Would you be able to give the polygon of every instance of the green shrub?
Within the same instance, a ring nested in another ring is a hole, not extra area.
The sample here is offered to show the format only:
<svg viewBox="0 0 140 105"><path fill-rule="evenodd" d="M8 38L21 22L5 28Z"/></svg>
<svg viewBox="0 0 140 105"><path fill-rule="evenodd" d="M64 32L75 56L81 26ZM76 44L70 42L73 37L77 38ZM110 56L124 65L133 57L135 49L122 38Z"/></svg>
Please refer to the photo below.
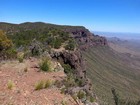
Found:
<svg viewBox="0 0 140 105"><path fill-rule="evenodd" d="M10 88L10 90L15 86L13 82L10 80L9 79L7 86L9 90Z"/></svg>
<svg viewBox="0 0 140 105"><path fill-rule="evenodd" d="M66 51L67 50L71 50L74 51L76 45L74 40L69 40L68 44L65 46Z"/></svg>
<svg viewBox="0 0 140 105"><path fill-rule="evenodd" d="M91 95L90 97L90 101L91 103L95 102L95 100Z"/></svg>
<svg viewBox="0 0 140 105"><path fill-rule="evenodd" d="M77 85L75 82L75 80L73 76L74 75L67 75L69 76L65 79L67 80L64 80L64 83L67 88L72 87Z"/></svg>
<svg viewBox="0 0 140 105"><path fill-rule="evenodd" d="M44 88L44 81L40 80L42 81L39 81L39 82L35 84L35 90L39 90Z"/></svg>
<svg viewBox="0 0 140 105"><path fill-rule="evenodd" d="M60 47L62 43L62 39L58 37L54 38L55 37L51 37L50 40L50 42L49 42L51 46L52 47L57 49L60 48Z"/></svg>
<svg viewBox="0 0 140 105"><path fill-rule="evenodd" d="M113 87L112 90L111 89L113 96L113 100L114 98L115 105L119 105L119 95L117 94L115 89Z"/></svg>
<svg viewBox="0 0 140 105"><path fill-rule="evenodd" d="M63 69L64 67L64 72L68 74L68 73L72 73L73 71L73 70L69 64L62 64Z"/></svg>
<svg viewBox="0 0 140 105"><path fill-rule="evenodd" d="M60 48L60 47L62 43L61 44L61 39L60 38L56 38L54 44L54 48L56 48L56 49Z"/></svg>
<svg viewBox="0 0 140 105"><path fill-rule="evenodd" d="M35 48L34 49L33 48L31 52L32 56L39 56L40 54L39 49Z"/></svg>
<svg viewBox="0 0 140 105"><path fill-rule="evenodd" d="M40 69L43 71L51 71L50 68L49 63L49 59L47 58L43 60L42 61L40 64Z"/></svg>
<svg viewBox="0 0 140 105"><path fill-rule="evenodd" d="M3 52L8 59L12 59L10 58L14 59L12 58L17 58L17 52L15 48L12 47L8 49Z"/></svg>
<svg viewBox="0 0 140 105"><path fill-rule="evenodd" d="M124 99L122 99L119 95L114 88L111 89L113 96L114 104L117 105L140 105L140 101L136 101L129 99L131 98L127 99L122 98Z"/></svg>
<svg viewBox="0 0 140 105"><path fill-rule="evenodd" d="M81 90L77 93L77 97L80 99L83 99L86 95L87 94L83 91Z"/></svg>
<svg viewBox="0 0 140 105"><path fill-rule="evenodd" d="M19 62L22 63L23 62L23 58L22 57L18 57Z"/></svg>
<svg viewBox="0 0 140 105"><path fill-rule="evenodd" d="M5 35L5 31L4 33L1 29L0 32L0 51L9 49L13 44L11 40L8 39L6 33Z"/></svg>
<svg viewBox="0 0 140 105"><path fill-rule="evenodd" d="M17 57L19 62L22 63L24 59L24 53L20 52Z"/></svg>
<svg viewBox="0 0 140 105"><path fill-rule="evenodd" d="M10 59L12 58L16 58L16 52L14 48L13 49L13 45L12 40L8 39L7 35L5 33L5 31L4 33L1 29L0 32L0 57L4 58L5 59L9 58L7 59L11 58Z"/></svg>
<svg viewBox="0 0 140 105"><path fill-rule="evenodd" d="M79 78L76 78L75 81L78 86L82 87L84 84L84 80Z"/></svg>

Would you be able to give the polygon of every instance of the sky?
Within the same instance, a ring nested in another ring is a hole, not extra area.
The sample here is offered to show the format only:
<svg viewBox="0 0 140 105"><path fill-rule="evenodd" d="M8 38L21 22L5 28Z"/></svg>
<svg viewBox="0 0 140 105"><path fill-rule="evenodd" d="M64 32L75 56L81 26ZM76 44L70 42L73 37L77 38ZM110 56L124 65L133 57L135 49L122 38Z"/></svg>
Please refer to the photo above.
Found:
<svg viewBox="0 0 140 105"><path fill-rule="evenodd" d="M117 32L123 32L140 33L140 0L0 0L0 22L18 23L29 22L43 22L56 24L65 25L77 25L84 26L90 30L93 31Z"/></svg>

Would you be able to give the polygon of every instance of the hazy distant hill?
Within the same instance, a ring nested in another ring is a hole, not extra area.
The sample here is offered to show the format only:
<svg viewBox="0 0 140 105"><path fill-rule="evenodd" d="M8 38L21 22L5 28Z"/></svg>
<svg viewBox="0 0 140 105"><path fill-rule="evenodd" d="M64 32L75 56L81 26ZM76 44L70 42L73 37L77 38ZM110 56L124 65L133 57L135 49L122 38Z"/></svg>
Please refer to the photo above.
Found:
<svg viewBox="0 0 140 105"><path fill-rule="evenodd" d="M140 56L140 40L125 40L114 37L110 38L106 38L108 39L109 46L113 49L121 53L129 53L133 55L137 55Z"/></svg>
<svg viewBox="0 0 140 105"><path fill-rule="evenodd" d="M125 40L130 40L131 39L136 40L140 40L140 33L128 33L114 32L105 32L93 31L94 34L98 34L109 38L111 37L115 37Z"/></svg>

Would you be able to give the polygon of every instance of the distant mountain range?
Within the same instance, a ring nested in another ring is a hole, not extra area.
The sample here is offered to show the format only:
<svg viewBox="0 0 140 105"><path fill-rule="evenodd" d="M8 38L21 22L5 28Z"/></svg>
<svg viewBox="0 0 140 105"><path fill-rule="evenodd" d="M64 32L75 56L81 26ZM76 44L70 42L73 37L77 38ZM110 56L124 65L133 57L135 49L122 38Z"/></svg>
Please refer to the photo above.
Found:
<svg viewBox="0 0 140 105"><path fill-rule="evenodd" d="M95 31L91 31L95 34L100 35L107 37L117 37L121 39L131 40L129 39L133 40L131 39L136 40L140 40L140 33L128 33L114 32L103 32Z"/></svg>

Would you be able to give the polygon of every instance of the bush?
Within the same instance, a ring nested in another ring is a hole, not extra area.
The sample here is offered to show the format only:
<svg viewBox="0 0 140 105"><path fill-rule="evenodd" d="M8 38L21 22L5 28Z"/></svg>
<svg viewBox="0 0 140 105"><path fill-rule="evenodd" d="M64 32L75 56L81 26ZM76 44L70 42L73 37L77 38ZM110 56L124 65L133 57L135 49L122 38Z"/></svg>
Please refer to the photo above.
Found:
<svg viewBox="0 0 140 105"><path fill-rule="evenodd" d="M19 53L17 57L19 62L22 63L24 58L24 53L20 52L22 53Z"/></svg>
<svg viewBox="0 0 140 105"><path fill-rule="evenodd" d="M30 46L30 49L32 56L38 56L42 54L43 53L44 47L42 43L35 39L33 39L30 44L31 48Z"/></svg>
<svg viewBox="0 0 140 105"><path fill-rule="evenodd" d="M14 87L14 83L10 80L10 82L9 80L7 85L8 89L10 89L10 90Z"/></svg>
<svg viewBox="0 0 140 105"><path fill-rule="evenodd" d="M119 95L117 94L115 89L113 87L112 90L111 89L113 96L113 100L114 98L115 105L119 105Z"/></svg>
<svg viewBox="0 0 140 105"><path fill-rule="evenodd" d="M73 76L74 75L69 75L65 81L64 79L64 83L67 88L70 87L76 86L77 84L76 85L75 80Z"/></svg>
<svg viewBox="0 0 140 105"><path fill-rule="evenodd" d="M75 80L76 84L80 87L84 86L85 81L83 79L77 78Z"/></svg>
<svg viewBox="0 0 140 105"><path fill-rule="evenodd" d="M49 59L47 58L43 60L42 61L40 64L40 69L43 71L51 71L50 68L49 63Z"/></svg>
<svg viewBox="0 0 140 105"><path fill-rule="evenodd" d="M52 80L47 80L45 83L45 84L44 88L48 88L52 86L54 83L54 81Z"/></svg>
<svg viewBox="0 0 140 105"><path fill-rule="evenodd" d="M77 95L78 98L81 99L85 98L86 94L84 91L80 90Z"/></svg>
<svg viewBox="0 0 140 105"><path fill-rule="evenodd" d="M44 81L38 81L40 82L36 83L35 88L35 90L39 90L44 88Z"/></svg>
<svg viewBox="0 0 140 105"><path fill-rule="evenodd" d="M74 41L75 40L69 40L68 44L64 47L66 48L64 49L74 51L76 45Z"/></svg>
<svg viewBox="0 0 140 105"><path fill-rule="evenodd" d="M13 45L11 40L8 39L5 33L1 30L0 31L0 51L5 50L6 50L12 46Z"/></svg>
<svg viewBox="0 0 140 105"><path fill-rule="evenodd" d="M36 83L35 88L35 90L38 90L48 88L52 86L53 84L54 86L54 81L52 80L41 81L43 80L39 81L40 82Z"/></svg>
<svg viewBox="0 0 140 105"><path fill-rule="evenodd" d="M61 43L61 39L60 38L56 38L54 44L54 48L58 49L59 47L60 49Z"/></svg>
<svg viewBox="0 0 140 105"><path fill-rule="evenodd" d="M113 95L114 103L116 105L140 105L140 101L136 101L129 99L131 98L127 99L122 99L113 87L111 90Z"/></svg>
<svg viewBox="0 0 140 105"><path fill-rule="evenodd" d="M4 57L5 54L6 58L11 59L15 58L13 59L17 58L17 53L16 49L12 47L13 48L10 48L2 52Z"/></svg>
<svg viewBox="0 0 140 105"><path fill-rule="evenodd" d="M91 95L90 97L90 101L91 103L95 102L95 100Z"/></svg>
<svg viewBox="0 0 140 105"><path fill-rule="evenodd" d="M3 59L11 58L15 58L16 56L16 55L12 47L13 45L13 44L11 40L7 38L6 34L1 30L0 31L0 57Z"/></svg>
<svg viewBox="0 0 140 105"><path fill-rule="evenodd" d="M72 73L73 71L73 70L69 64L62 64L63 69L64 67L64 72L68 74L68 73Z"/></svg>
<svg viewBox="0 0 140 105"><path fill-rule="evenodd" d="M60 47L62 43L62 42L61 38L55 37L57 38L51 37L50 42L51 47L56 48L56 49L60 48Z"/></svg>

